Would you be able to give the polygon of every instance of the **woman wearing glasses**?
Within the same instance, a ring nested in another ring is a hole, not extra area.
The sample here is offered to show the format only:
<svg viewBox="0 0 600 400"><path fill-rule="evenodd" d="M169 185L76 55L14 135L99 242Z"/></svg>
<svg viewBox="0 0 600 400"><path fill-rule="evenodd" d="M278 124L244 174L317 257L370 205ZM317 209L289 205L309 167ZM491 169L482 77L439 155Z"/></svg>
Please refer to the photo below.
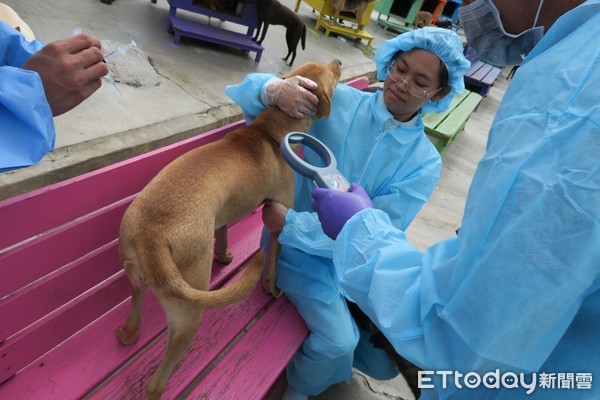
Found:
<svg viewBox="0 0 600 400"><path fill-rule="evenodd" d="M374 93L362 92L342 84L338 85L332 99L331 117L317 120L310 133L322 141L331 149L338 161L338 168L349 180L363 186L376 207L387 212L396 228L405 230L434 189L441 170L441 159L435 148L425 135L421 114L446 110L455 94L464 91L463 76L470 64L463 56L461 39L452 31L436 28L424 28L401 35L382 44L375 56L378 78L384 81L383 90ZM310 395L317 395L333 384L350 379L353 366L377 379L390 379L400 372L382 350L374 348L369 341L370 334L358 327L339 288L332 262L332 241L323 231L316 215L311 209L313 182L296 174L294 209L288 209L277 203L265 205L263 219L268 230L281 232L279 240L283 247L280 255L277 285L295 305L310 329L310 334L287 367L288 388L283 399L305 399ZM226 88L226 93L241 106L248 123L267 106L276 105L289 114L300 118L315 109L316 97L307 90L314 88L314 82L298 77L282 80L271 75L254 73L247 76L243 82ZM318 156L307 151L304 156L307 162L319 166Z"/></svg>

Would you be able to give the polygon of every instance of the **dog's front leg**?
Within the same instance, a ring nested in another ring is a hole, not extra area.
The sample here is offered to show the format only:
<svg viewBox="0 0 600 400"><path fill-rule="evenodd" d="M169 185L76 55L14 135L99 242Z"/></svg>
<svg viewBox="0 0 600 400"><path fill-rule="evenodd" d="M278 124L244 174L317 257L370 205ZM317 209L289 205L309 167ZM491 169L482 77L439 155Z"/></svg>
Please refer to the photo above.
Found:
<svg viewBox="0 0 600 400"><path fill-rule="evenodd" d="M361 31L364 29L365 25L363 25L363 19L366 12L367 7L367 3L362 4L364 5L359 6L355 14L357 21L357 26L355 30L357 32Z"/></svg>
<svg viewBox="0 0 600 400"><path fill-rule="evenodd" d="M215 259L218 263L223 264L228 264L232 262L233 258L232 254L227 247L228 245L228 226L226 225L215 230Z"/></svg>
<svg viewBox="0 0 600 400"><path fill-rule="evenodd" d="M269 251L267 256L267 260L265 270L262 281L265 291L270 294L277 298L283 293L276 286L276 280L278 259L280 254L281 246L278 241L279 232L275 233L271 233L270 236Z"/></svg>
<svg viewBox="0 0 600 400"><path fill-rule="evenodd" d="M255 43L259 44L262 44L263 40L264 40L269 26L268 22L264 21L266 22L263 22L263 28L261 38Z"/></svg>

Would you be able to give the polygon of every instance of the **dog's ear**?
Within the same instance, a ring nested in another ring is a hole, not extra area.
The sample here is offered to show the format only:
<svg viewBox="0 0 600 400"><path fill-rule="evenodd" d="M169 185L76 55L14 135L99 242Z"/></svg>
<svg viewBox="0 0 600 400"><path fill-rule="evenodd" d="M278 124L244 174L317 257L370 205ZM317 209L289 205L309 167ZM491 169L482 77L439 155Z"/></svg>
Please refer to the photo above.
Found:
<svg viewBox="0 0 600 400"><path fill-rule="evenodd" d="M323 90L318 97L319 97L319 101L317 109L316 116L318 118L329 117L331 110L331 96L324 90Z"/></svg>

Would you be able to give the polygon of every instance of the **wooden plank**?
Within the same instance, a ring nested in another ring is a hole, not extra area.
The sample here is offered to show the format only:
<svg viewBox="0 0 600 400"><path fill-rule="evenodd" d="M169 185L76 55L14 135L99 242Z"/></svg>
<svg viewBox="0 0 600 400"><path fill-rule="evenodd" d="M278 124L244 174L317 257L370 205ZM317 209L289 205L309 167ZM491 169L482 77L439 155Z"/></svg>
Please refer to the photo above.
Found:
<svg viewBox="0 0 600 400"><path fill-rule="evenodd" d="M118 240L116 239L107 245L75 262L48 277L41 280L14 295L9 297L0 303L0 341L9 337L79 296L99 283L115 274L121 270L121 265L118 255L117 244Z"/></svg>
<svg viewBox="0 0 600 400"><path fill-rule="evenodd" d="M469 69L465 74L465 77L470 77L478 71L484 64L482 61L477 60L475 61L471 61L472 63Z"/></svg>
<svg viewBox="0 0 600 400"><path fill-rule="evenodd" d="M270 307L267 311L250 330L219 363L217 368L212 369L189 395L186 399L232 399L257 400L262 399L267 393L307 335L307 329L305 323L285 297L281 297L275 304Z"/></svg>
<svg viewBox="0 0 600 400"><path fill-rule="evenodd" d="M362 76L350 80L344 83L347 85L355 88L359 90L363 90L367 88L369 85L369 81L367 77L366 76Z"/></svg>
<svg viewBox="0 0 600 400"><path fill-rule="evenodd" d="M246 124L242 120L179 142L83 175L18 196L0 202L0 220L2 224L0 231L0 249L10 246L106 206L138 192L169 162L188 151L221 138L228 133ZM68 201L68 207L64 206Z"/></svg>
<svg viewBox="0 0 600 400"><path fill-rule="evenodd" d="M166 389L163 398L176 398L187 388L244 329L261 311L267 304L273 301L272 297L265 294L261 286L257 285L254 291L245 299L225 308L206 311L196 337L190 348L170 378ZM113 399L130 400L145 398L145 388L152 376L157 365L163 357L166 347L166 335L162 335L160 339L154 343L132 362L120 371L118 375L110 380L91 395L89 399Z"/></svg>
<svg viewBox="0 0 600 400"><path fill-rule="evenodd" d="M132 198L128 198L100 212L63 226L48 234L0 254L0 276L4 276L0 283L0 298L9 295L15 291L55 271L69 263L82 257L117 238L121 219Z"/></svg>
<svg viewBox="0 0 600 400"><path fill-rule="evenodd" d="M496 67L493 67L486 75L482 80L482 83L486 84L491 86L500 74L501 73L501 69Z"/></svg>
<svg viewBox="0 0 600 400"><path fill-rule="evenodd" d="M460 132L464 127L471 114L475 109L481 100L482 98L480 94L470 92L463 100L443 122L437 127L437 131L447 138L452 138Z"/></svg>
<svg viewBox="0 0 600 400"><path fill-rule="evenodd" d="M464 93L455 95L448 109L440 113L435 113L433 112L423 115L422 118L425 127L435 131L438 125L444 121L447 117L460 103L463 99L469 92L465 91Z"/></svg>
<svg viewBox="0 0 600 400"><path fill-rule="evenodd" d="M0 344L0 382L4 381L35 360L43 354L49 351L76 332L98 318L103 314L125 299L130 293L130 284L124 273L119 273L101 284L99 288L83 296L64 307L57 313L49 315ZM12 396L0 397L12 399ZM29 385L35 381L28 381ZM3 384L0 388L3 391ZM40 366L44 366L43 362Z"/></svg>
<svg viewBox="0 0 600 400"><path fill-rule="evenodd" d="M494 67L488 64L483 64L475 73L470 76L470 78L478 81L482 81L484 78Z"/></svg>
<svg viewBox="0 0 600 400"><path fill-rule="evenodd" d="M182 36L186 36L205 41L227 46L249 51L262 52L264 47L251 40L252 36L198 22L171 16L169 18L172 28Z"/></svg>

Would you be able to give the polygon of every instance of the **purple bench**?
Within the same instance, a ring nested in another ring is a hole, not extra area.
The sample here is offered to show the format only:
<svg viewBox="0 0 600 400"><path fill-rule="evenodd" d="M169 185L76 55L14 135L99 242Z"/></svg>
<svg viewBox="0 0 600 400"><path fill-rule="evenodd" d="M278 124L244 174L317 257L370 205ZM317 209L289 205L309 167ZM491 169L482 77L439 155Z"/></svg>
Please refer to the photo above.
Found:
<svg viewBox="0 0 600 400"><path fill-rule="evenodd" d="M464 79L466 88L470 91L478 93L483 97L486 97L491 87L500 74L502 69L486 63L480 60L477 52L471 47L467 45L464 49L464 56L471 62L471 66L465 74Z"/></svg>
<svg viewBox="0 0 600 400"><path fill-rule="evenodd" d="M255 62L259 62L264 48L263 46L251 40L258 23L256 7L255 3L245 2L237 3L243 6L242 14L238 16L221 13L214 11L202 6L202 2L191 0L168 0L169 6L169 26L168 31L174 34L174 42L178 45L182 36L190 37L196 39L248 51L257 52ZM180 9L204 15L210 18L215 18L223 21L227 21L247 27L246 33L241 33L211 25L207 23L198 22L183 18L177 16L177 9Z"/></svg>
<svg viewBox="0 0 600 400"><path fill-rule="evenodd" d="M145 388L165 349L166 326L164 312L150 291L143 304L143 320L139 342L130 346L121 346L115 335L117 327L125 322L130 306L130 284L120 265L117 247L119 226L123 213L139 191L169 162L189 150L216 140L245 123L239 121L164 148L46 187L0 202L0 369L0 399L139 399L145 397ZM164 398L251 399L272 398L282 389L284 367L307 336L307 328L291 303L283 296L277 299L265 294L260 283L248 297L226 308L207 311L192 346L169 380ZM229 240L235 259L229 266L213 265L211 288L219 287L236 278L240 269L258 249L262 226L261 213L259 208L229 228ZM363 88L369 83L358 78L349 84Z"/></svg>

